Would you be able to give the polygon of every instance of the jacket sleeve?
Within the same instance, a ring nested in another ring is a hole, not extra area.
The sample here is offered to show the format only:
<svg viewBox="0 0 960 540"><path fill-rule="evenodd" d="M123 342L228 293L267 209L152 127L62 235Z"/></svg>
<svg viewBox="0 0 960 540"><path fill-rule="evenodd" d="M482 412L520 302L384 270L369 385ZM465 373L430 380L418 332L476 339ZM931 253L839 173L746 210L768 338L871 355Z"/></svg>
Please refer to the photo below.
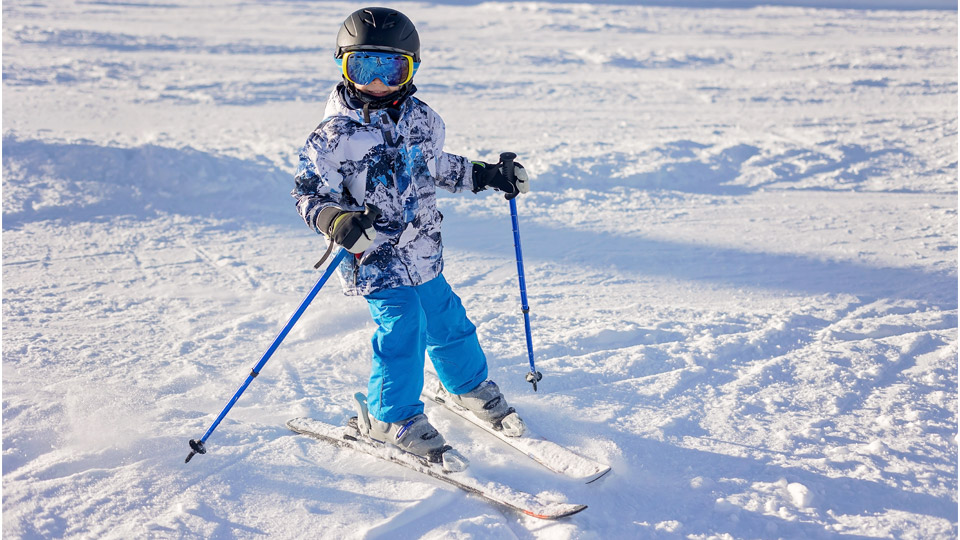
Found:
<svg viewBox="0 0 960 540"><path fill-rule="evenodd" d="M457 193L466 190L471 192L474 188L472 170L472 163L468 158L461 156L444 152L440 152L440 156L438 162L438 186L451 192Z"/></svg>
<svg viewBox="0 0 960 540"><path fill-rule="evenodd" d="M321 124L309 137L299 153L299 163L295 178L295 186L291 194L295 199L298 211L304 222L318 233L326 233L318 227L318 215L326 208L340 209L342 204L343 177L339 170L339 163L333 155L329 139Z"/></svg>
<svg viewBox="0 0 960 540"><path fill-rule="evenodd" d="M445 126L439 115L435 113L432 116L432 140L434 144L434 154L436 158L435 164L436 168L435 174L437 186L451 192L457 193L465 190L472 191L474 187L473 183L472 164L468 158L443 151L445 136Z"/></svg>

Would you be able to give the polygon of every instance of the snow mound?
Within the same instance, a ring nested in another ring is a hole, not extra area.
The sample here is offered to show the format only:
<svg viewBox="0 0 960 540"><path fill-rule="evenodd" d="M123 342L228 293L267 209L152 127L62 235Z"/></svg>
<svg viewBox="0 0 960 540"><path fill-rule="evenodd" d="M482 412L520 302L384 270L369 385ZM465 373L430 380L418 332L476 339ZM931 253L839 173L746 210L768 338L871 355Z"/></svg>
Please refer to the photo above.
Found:
<svg viewBox="0 0 960 540"><path fill-rule="evenodd" d="M149 145L132 148L104 146L88 143L61 143L5 137L3 141L3 228L16 228L26 223L53 219L71 222L129 214L142 218L164 213L231 218L263 217L264 212L275 213L283 200L282 186L289 184L289 175L266 163L213 154L190 148L171 148Z"/></svg>

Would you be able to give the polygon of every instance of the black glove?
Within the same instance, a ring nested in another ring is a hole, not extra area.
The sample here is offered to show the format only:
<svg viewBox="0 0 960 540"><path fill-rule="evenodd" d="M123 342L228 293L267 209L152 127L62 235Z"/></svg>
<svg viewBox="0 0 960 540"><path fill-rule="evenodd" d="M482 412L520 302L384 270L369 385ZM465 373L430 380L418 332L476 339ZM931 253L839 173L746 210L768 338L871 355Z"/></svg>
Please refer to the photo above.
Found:
<svg viewBox="0 0 960 540"><path fill-rule="evenodd" d="M341 246L351 253L362 253L371 245L376 236L376 232L373 225L379 213L379 209L374 212L344 211L334 207L329 207L322 210L317 217L317 226L330 239L335 243Z"/></svg>
<svg viewBox="0 0 960 540"><path fill-rule="evenodd" d="M514 168L514 174L512 179L508 178L503 169L503 163L492 164L473 161L473 172L474 194L489 187L504 193L507 200L512 199L521 193L527 193L529 189L528 176L523 166L517 162L513 162Z"/></svg>

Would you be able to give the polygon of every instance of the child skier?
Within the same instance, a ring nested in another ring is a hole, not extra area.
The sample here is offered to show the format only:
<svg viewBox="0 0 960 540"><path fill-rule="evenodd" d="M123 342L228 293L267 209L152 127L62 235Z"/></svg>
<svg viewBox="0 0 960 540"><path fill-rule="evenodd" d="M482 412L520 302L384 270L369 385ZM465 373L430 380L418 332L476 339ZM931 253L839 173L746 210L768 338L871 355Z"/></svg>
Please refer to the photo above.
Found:
<svg viewBox="0 0 960 540"><path fill-rule="evenodd" d="M416 89L412 81L420 63L420 40L412 21L400 12L385 8L365 8L352 13L339 29L335 56L343 78L330 95L323 120L302 147L293 196L302 219L318 233L354 254L338 267L346 295L363 295L377 328L373 337L372 369L366 399L358 399L360 430L367 436L443 464L447 470L463 470L469 461L450 447L423 414L424 354L428 354L449 397L509 436L521 436L524 424L488 375L486 359L463 306L444 278L440 226L442 216L436 207L436 187L456 193L494 188L510 198L528 191L528 176L518 162L513 176L500 164L490 164L443 152L445 124L437 113L413 95ZM363 211L370 205L381 213Z"/></svg>

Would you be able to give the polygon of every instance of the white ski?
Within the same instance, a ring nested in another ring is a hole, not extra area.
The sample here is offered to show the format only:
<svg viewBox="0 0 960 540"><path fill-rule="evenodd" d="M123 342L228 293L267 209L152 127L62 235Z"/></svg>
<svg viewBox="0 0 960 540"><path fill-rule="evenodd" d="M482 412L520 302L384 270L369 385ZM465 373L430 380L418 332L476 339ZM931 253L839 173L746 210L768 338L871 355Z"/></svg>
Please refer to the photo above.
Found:
<svg viewBox="0 0 960 540"><path fill-rule="evenodd" d="M291 430L340 447L354 449L384 460L400 465L457 487L484 499L533 517L543 519L557 519L575 514L585 509L586 505L542 501L533 495L493 482L486 482L470 476L467 472L450 473L443 470L440 464L432 463L426 459L370 439L361 435L354 425L336 426L312 419L302 417L289 420L286 424Z"/></svg>
<svg viewBox="0 0 960 540"><path fill-rule="evenodd" d="M477 417L467 409L446 398L448 394L438 379L431 373L427 372L423 395L426 399L437 403L495 436L510 446L552 471L589 483L599 479L611 470L609 466L578 455L569 449L542 437L533 432L528 424L523 435L519 437L508 437Z"/></svg>

